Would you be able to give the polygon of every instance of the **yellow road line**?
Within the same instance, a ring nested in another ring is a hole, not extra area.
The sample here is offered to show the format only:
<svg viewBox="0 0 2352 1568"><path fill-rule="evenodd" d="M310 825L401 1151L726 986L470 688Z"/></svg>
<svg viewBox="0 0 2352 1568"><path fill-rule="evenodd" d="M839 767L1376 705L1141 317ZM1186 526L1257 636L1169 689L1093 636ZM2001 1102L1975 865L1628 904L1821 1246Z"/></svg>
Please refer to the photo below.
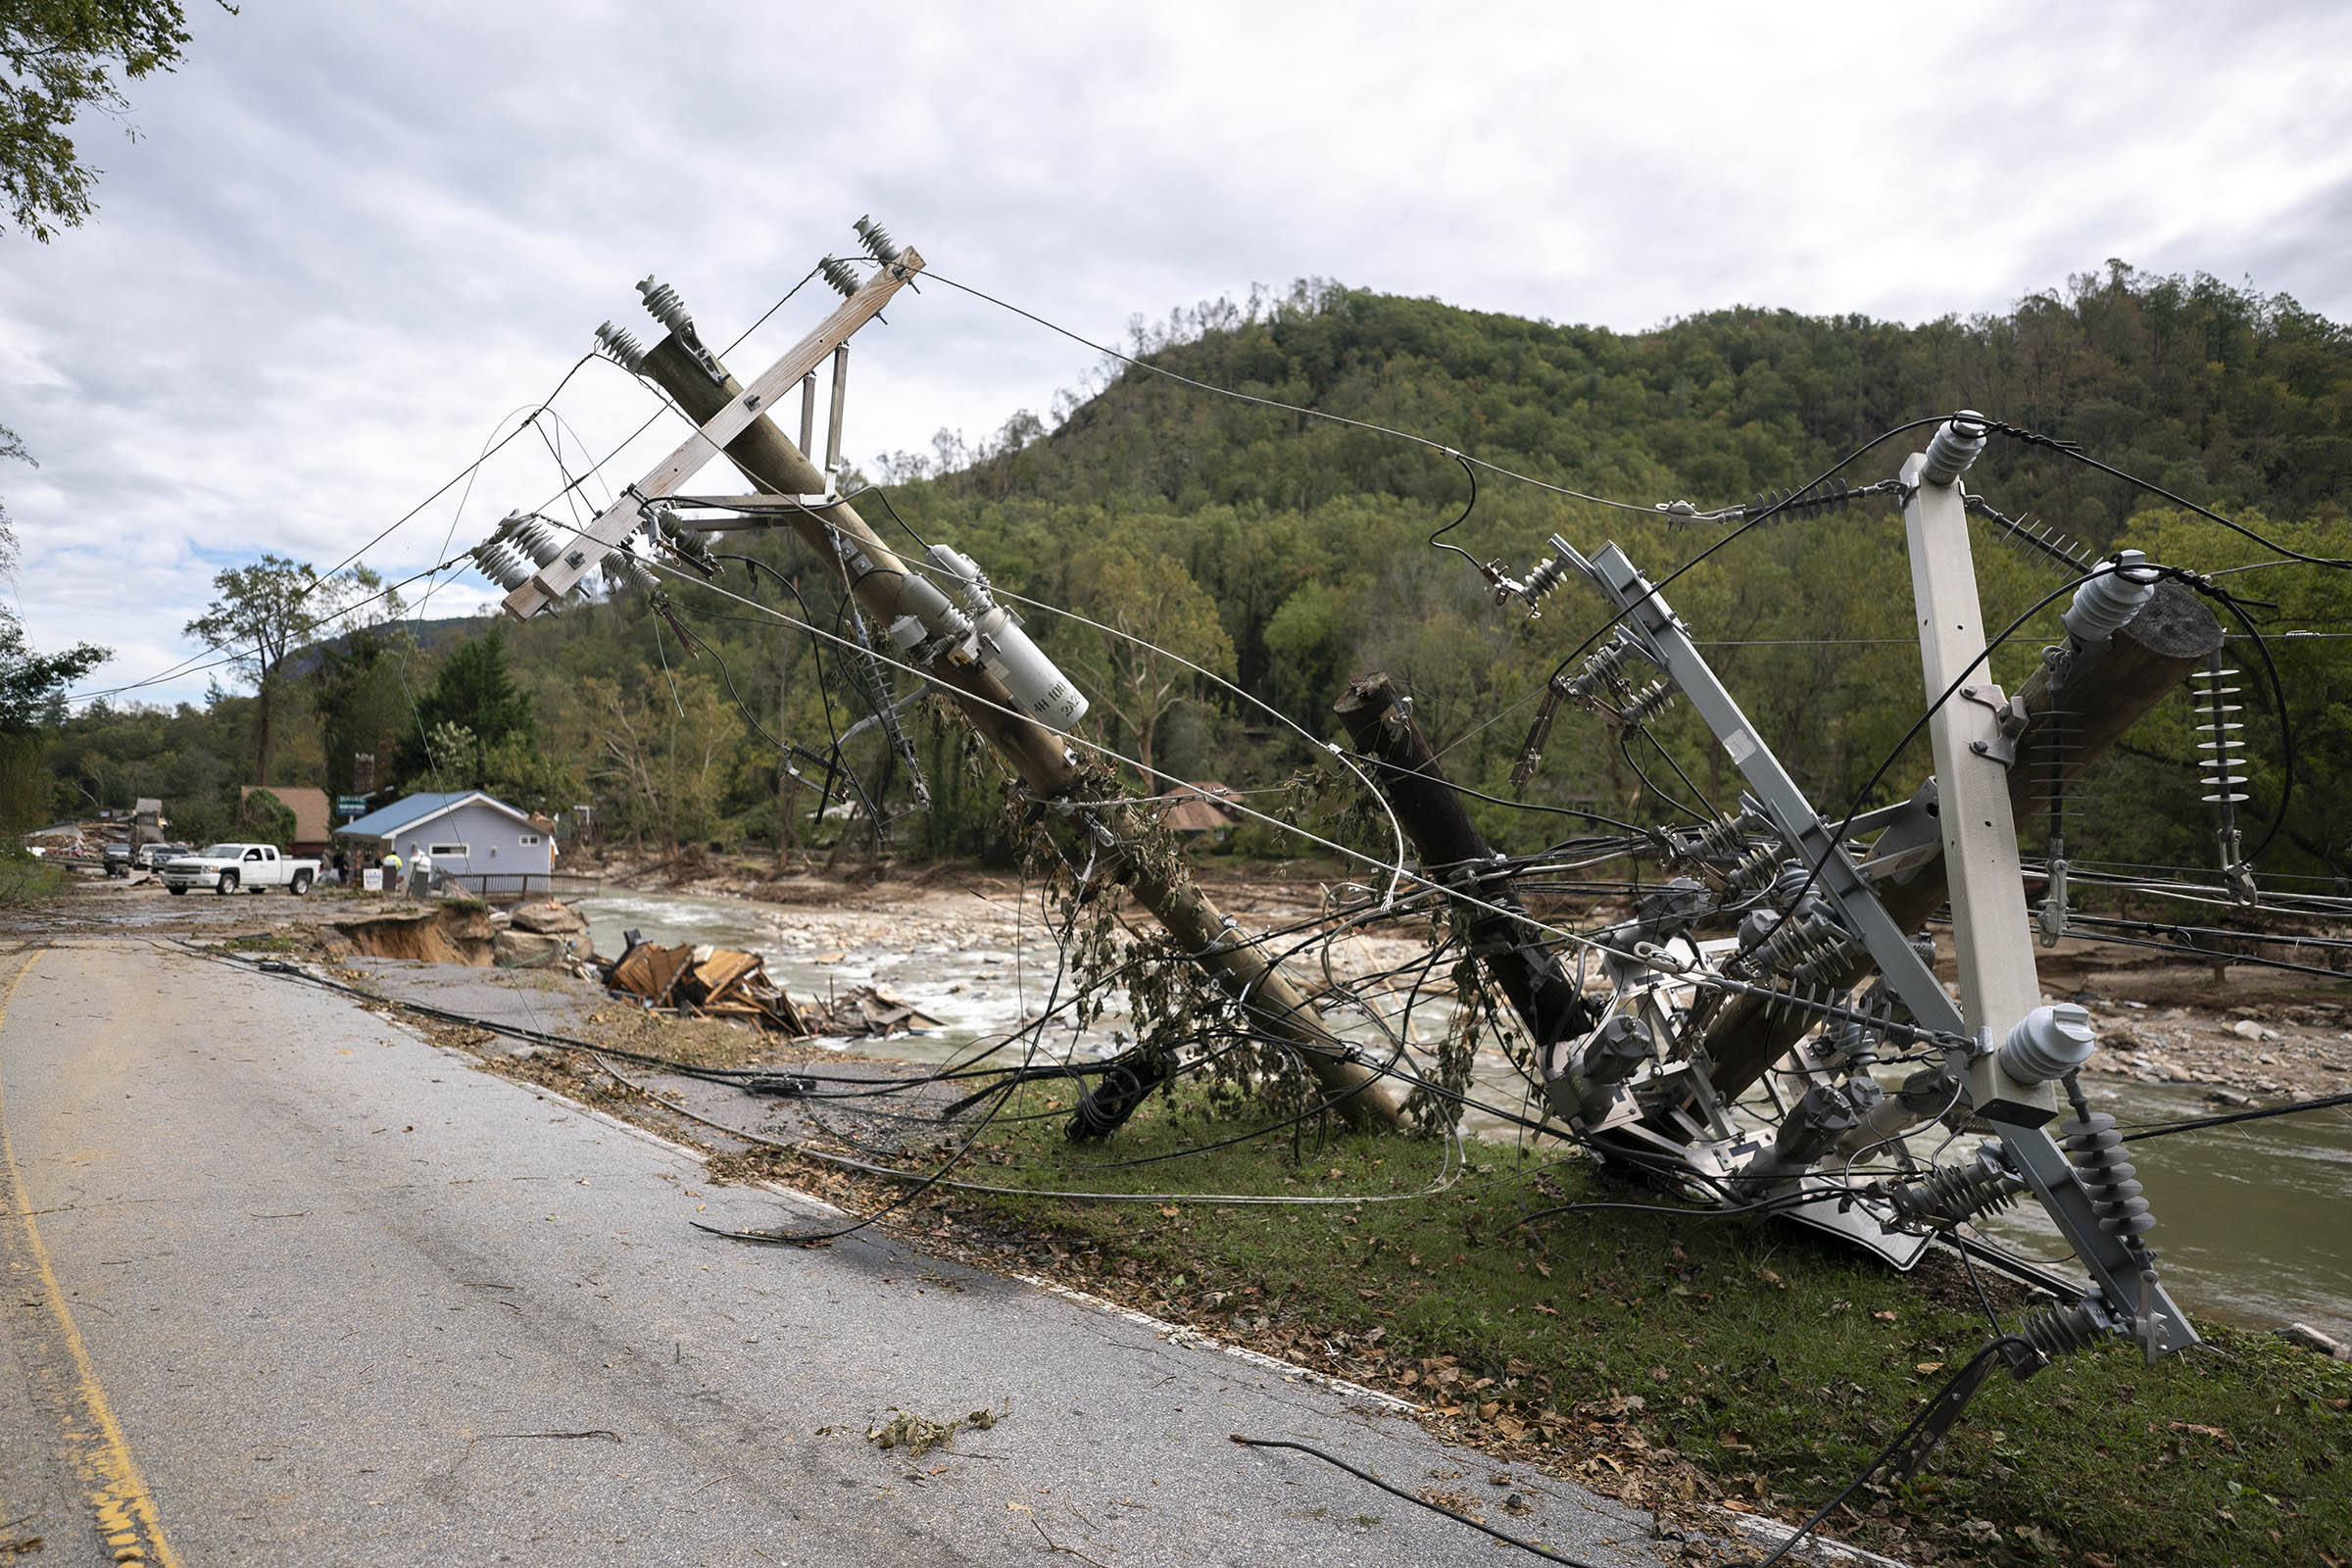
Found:
<svg viewBox="0 0 2352 1568"><path fill-rule="evenodd" d="M59 1337L70 1352L77 1382L73 1396L87 1417L85 1430L64 1434L74 1448L74 1464L87 1485L100 1535L118 1562L154 1562L164 1568L184 1568L163 1530L156 1504L98 1379L30 1211L32 1206L18 1168L6 1122L4 1098L0 1098L0 1177L5 1177L8 1205L23 1222L28 1250ZM45 949L29 956L0 995L0 1029L18 989Z"/></svg>

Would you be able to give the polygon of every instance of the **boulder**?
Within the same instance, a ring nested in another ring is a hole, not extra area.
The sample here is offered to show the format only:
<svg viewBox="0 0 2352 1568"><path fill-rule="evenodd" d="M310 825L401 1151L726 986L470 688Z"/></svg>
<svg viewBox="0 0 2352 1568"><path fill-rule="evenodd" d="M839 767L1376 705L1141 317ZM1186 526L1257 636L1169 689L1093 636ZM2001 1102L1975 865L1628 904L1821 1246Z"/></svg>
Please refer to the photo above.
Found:
<svg viewBox="0 0 2352 1568"><path fill-rule="evenodd" d="M510 928L498 931L493 942L493 961L496 966L514 968L540 968L559 964L572 949L572 941L564 936Z"/></svg>
<svg viewBox="0 0 2352 1568"><path fill-rule="evenodd" d="M574 909L559 901L549 900L515 906L509 914L513 928L519 931L547 935L579 935L588 932L588 923Z"/></svg>

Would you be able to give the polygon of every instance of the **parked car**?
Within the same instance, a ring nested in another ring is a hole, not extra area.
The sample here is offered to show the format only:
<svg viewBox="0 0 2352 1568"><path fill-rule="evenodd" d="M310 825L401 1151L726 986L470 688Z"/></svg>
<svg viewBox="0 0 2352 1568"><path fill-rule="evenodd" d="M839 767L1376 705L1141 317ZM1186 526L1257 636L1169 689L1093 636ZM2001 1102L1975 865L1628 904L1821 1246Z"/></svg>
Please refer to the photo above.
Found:
<svg viewBox="0 0 2352 1568"><path fill-rule="evenodd" d="M295 896L306 895L318 875L318 860L283 858L272 844L225 843L210 846L199 855L178 857L166 862L161 873L168 892L182 895L192 886L211 886L219 895L282 887Z"/></svg>
<svg viewBox="0 0 2352 1568"><path fill-rule="evenodd" d="M189 846L167 843L154 843L140 847L134 858L134 863L144 869L155 870L171 858L187 856L191 853Z"/></svg>
<svg viewBox="0 0 2352 1568"><path fill-rule="evenodd" d="M132 847L126 842L111 841L104 846L102 853L102 862L104 873L109 878L126 877L134 863Z"/></svg>

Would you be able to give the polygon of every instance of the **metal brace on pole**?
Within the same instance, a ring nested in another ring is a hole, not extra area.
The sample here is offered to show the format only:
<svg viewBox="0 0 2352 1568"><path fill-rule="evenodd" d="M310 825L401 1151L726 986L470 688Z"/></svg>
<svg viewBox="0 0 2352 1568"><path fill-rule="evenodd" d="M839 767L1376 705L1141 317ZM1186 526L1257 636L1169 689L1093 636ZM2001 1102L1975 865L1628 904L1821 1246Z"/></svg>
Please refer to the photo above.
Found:
<svg viewBox="0 0 2352 1568"><path fill-rule="evenodd" d="M1870 883L1771 750L1757 738L1752 725L1666 602L1614 542L1589 562L1556 534L1549 543L1559 559L1573 563L1619 607L1647 655L1665 670L1712 729L1791 850L1820 870L1817 881L1922 1028L1953 1036L1966 1034L1962 1014L1871 890Z"/></svg>
<svg viewBox="0 0 2352 1568"><path fill-rule="evenodd" d="M772 402L809 374L881 309L925 265L917 252L907 247L891 264L880 267L814 330L711 416L696 433L588 524L560 556L507 595L503 609L515 620L528 620L564 598L639 526L642 504L673 494L763 415ZM847 366L837 365L837 390ZM834 415L836 431L841 410L837 396Z"/></svg>

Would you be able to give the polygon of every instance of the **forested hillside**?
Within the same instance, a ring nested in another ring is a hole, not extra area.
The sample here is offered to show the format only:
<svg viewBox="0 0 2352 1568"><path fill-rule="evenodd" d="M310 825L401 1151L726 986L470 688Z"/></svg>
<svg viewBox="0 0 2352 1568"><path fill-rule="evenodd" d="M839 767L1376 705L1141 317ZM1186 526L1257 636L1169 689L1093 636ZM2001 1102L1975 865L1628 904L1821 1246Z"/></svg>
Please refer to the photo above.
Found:
<svg viewBox="0 0 2352 1568"><path fill-rule="evenodd" d="M1351 673L1382 667L1405 683L1457 778L1501 795L1545 676L1605 618L1596 596L1571 585L1532 623L1431 536L1523 575L1554 529L1587 550L1615 538L1656 578L1721 538L1723 526L1599 507L1541 487L1555 485L1646 506L1686 499L1706 510L1809 480L1890 426L1963 406L2051 435L2315 556L2352 557L2352 338L2291 302L2203 279L2145 277L2118 265L1991 318L1911 325L1740 308L1627 335L1320 285L1188 311L1133 334L1136 355L1192 380L1428 437L1542 483L1466 470L1427 445L1229 397L1113 363L1089 396L1066 400L1054 428L1025 414L974 450L944 434L932 456L881 459L867 516L973 554L1002 588L1115 625L1232 681L1229 690L1049 610L1023 608L1032 631L1096 701L1090 735L1173 775L1267 788L1313 761L1335 697ZM289 697L278 780L348 786L348 754L363 734L416 785L482 782L549 808L595 800L610 829L661 841L809 839L814 790L777 783L775 753L752 725L813 750L868 709L832 652L743 605L673 583L680 632L632 597L515 629L452 665L391 622L345 642ZM1754 529L1676 584L1669 596L1798 776L1838 808L1869 777L1922 706L1900 520L1884 502ZM2288 694L2302 782L2278 849L2283 870L2352 873L2340 784L2352 748L2346 666L2352 587L2338 571L2296 566L2223 579L2252 601L2271 644ZM2094 550L2127 545L2204 572L2270 559L2263 547L2043 447L1996 439L1968 481L2007 514L2036 514ZM242 775L252 700L224 695L200 713L91 712L52 734L57 802L166 792L183 816ZM1656 728L1664 750L1619 750L1597 723L1565 713L1526 797L1656 820L1737 799L1720 752L1679 706ZM2111 858L2208 862L2211 832L2188 772L2189 717L2181 705L2151 721L2091 791L2093 847ZM965 769L956 736L914 721L939 808L897 825L902 855L986 852L994 789ZM2065 579L1986 527L1977 537L1989 626L2001 627ZM832 627L842 597L784 538L735 542L796 580L810 615ZM2282 785L2280 730L2260 705L2248 715L2259 824ZM1888 477L1925 429L1880 445L1842 474L1853 484ZM866 787L904 803L905 787L869 737L852 749ZM1994 660L1995 677L2014 689L2045 640L2038 621ZM801 607L733 566L722 585L800 616ZM1924 743L1885 786L1906 792L1928 765ZM1497 807L1491 825L1514 845L1535 831ZM1272 835L1247 830L1242 847L1275 851Z"/></svg>

